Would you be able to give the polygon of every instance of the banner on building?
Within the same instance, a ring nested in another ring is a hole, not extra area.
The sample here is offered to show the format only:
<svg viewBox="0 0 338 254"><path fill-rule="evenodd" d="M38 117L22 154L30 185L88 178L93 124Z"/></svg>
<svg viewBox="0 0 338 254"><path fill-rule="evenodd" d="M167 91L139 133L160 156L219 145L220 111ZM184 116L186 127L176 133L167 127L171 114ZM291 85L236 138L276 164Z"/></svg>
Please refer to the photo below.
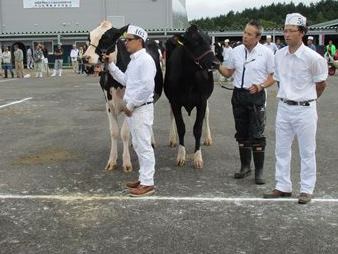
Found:
<svg viewBox="0 0 338 254"><path fill-rule="evenodd" d="M23 0L23 7L26 8L69 8L80 7L80 0Z"/></svg>

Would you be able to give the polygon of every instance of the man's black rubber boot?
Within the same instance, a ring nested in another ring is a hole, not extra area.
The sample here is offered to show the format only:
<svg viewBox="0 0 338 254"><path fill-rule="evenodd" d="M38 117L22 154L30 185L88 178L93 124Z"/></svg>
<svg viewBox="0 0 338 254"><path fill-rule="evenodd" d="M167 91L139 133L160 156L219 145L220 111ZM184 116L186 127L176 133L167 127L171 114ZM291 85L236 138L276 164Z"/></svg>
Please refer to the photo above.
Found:
<svg viewBox="0 0 338 254"><path fill-rule="evenodd" d="M255 182L258 186L259 185L265 184L265 181L263 175L264 160L265 154L264 147L253 147L253 156L255 168Z"/></svg>
<svg viewBox="0 0 338 254"><path fill-rule="evenodd" d="M251 167L250 169L251 161L251 147L239 146L239 153L240 157L241 165L240 171L235 173L234 176L235 179L239 179L244 178L249 175L251 174Z"/></svg>

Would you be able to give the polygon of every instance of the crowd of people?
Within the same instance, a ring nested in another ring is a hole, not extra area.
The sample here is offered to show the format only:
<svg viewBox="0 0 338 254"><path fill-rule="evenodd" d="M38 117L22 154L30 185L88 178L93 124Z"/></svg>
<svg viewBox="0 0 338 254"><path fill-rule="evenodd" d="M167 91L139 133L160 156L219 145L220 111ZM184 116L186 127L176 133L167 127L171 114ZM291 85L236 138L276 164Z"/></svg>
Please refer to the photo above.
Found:
<svg viewBox="0 0 338 254"><path fill-rule="evenodd" d="M2 47L0 50L0 75L4 78L15 77L19 78L30 77L32 73L37 78L62 76L64 53L61 43L57 45L51 54L42 42L35 45L34 51L29 45L25 50L26 58L26 67L27 71L25 71L24 56L24 52L22 48L20 48L18 44L14 44L14 49L12 54L10 47ZM73 72L79 74L84 74L85 71L83 59L83 55L86 49L86 46L81 46L78 48L74 44L69 56ZM54 58L54 63L49 63L50 58ZM50 66L53 66L53 70L51 70Z"/></svg>

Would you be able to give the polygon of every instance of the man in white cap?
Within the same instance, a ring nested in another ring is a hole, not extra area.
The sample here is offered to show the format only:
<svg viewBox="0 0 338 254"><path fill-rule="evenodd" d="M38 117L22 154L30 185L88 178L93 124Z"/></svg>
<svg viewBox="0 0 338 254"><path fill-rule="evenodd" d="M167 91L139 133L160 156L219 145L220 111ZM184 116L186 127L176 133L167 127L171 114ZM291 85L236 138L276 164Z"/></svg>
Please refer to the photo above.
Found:
<svg viewBox="0 0 338 254"><path fill-rule="evenodd" d="M308 36L307 41L307 46L312 49L312 50L317 51L316 48L316 47L313 43L314 38L312 37L314 36Z"/></svg>
<svg viewBox="0 0 338 254"><path fill-rule="evenodd" d="M222 51L223 59L223 63L226 67L229 63L232 50L231 46L229 44L229 39L225 39L224 42L223 53Z"/></svg>
<svg viewBox="0 0 338 254"><path fill-rule="evenodd" d="M138 180L127 183L130 196L140 196L151 195L154 191L154 183L155 161L154 151L151 142L152 128L154 115L153 98L153 93L155 84L154 80L156 73L156 67L153 59L146 51L144 47L147 37L147 33L143 28L133 25L129 25L125 38L125 43L127 51L131 54L131 60L124 74L114 63L112 57L109 58L109 70L112 76L120 83L126 87L123 99L125 105L122 109L127 117L127 122L131 133L133 146L138 158L140 167Z"/></svg>
<svg viewBox="0 0 338 254"><path fill-rule="evenodd" d="M270 49L273 53L274 55L278 49L275 43L271 41L273 40L272 39L271 35L267 35L266 37L266 41L264 45Z"/></svg>
<svg viewBox="0 0 338 254"><path fill-rule="evenodd" d="M231 102L232 105L236 131L235 138L238 143L241 166L238 172L234 173L234 178L239 179L246 177L251 174L251 158L253 157L255 168L255 184L264 184L263 170L265 154L266 139L264 133L266 116L265 112L266 100L266 94L265 89L273 84L274 60L273 53L267 48L259 43L263 29L259 22L255 20L251 20L245 27L242 40L243 44L234 48L232 52L230 62L227 66L221 65L218 70L223 76L228 77L232 76L234 78L233 82L234 88Z"/></svg>
<svg viewBox="0 0 338 254"><path fill-rule="evenodd" d="M292 194L292 184L290 175L291 151L292 143L295 135L297 137L301 161L300 186L299 204L305 204L311 201L316 181L316 157L315 152L316 148L317 108L316 100L324 91L328 74L327 64L324 58L309 48L304 45L302 41L307 31L306 18L298 13L293 13L286 16L284 31L284 36L287 46L276 52L275 59L275 67L274 79L279 82L279 88L277 96L279 100L276 121L276 137L275 154L276 158L275 189L270 193L264 195L265 198L271 198L290 197Z"/></svg>

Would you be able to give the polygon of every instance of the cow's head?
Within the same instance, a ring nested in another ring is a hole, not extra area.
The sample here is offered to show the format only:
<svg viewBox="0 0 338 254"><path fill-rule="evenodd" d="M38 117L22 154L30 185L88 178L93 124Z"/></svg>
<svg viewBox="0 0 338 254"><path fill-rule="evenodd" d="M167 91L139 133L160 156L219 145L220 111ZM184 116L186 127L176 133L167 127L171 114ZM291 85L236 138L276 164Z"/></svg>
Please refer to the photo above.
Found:
<svg viewBox="0 0 338 254"><path fill-rule="evenodd" d="M212 69L216 68L219 63L213 52L210 47L211 43L211 38L205 33L198 29L197 25L191 25L187 30L184 35L184 44L185 48L192 59L197 66L202 69Z"/></svg>
<svg viewBox="0 0 338 254"><path fill-rule="evenodd" d="M98 63L98 62L102 62L102 54L112 54L115 50L116 42L121 35L126 31L128 26L123 27L119 29L112 27L112 23L108 21L104 21L96 28L90 32L89 39L89 45L86 51L83 56L85 64L94 65Z"/></svg>

